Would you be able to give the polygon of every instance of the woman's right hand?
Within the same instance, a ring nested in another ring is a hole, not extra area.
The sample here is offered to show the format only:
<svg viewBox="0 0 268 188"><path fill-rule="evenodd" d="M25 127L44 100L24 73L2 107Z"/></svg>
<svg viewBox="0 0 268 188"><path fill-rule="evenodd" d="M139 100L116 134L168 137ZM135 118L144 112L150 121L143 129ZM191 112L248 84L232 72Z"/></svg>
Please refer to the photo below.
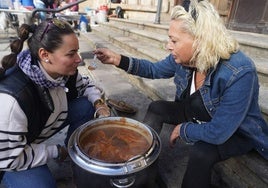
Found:
<svg viewBox="0 0 268 188"><path fill-rule="evenodd" d="M107 48L99 48L93 51L93 52L97 57L103 64L112 64L116 66L118 66L121 60L121 55L116 53L112 51Z"/></svg>
<svg viewBox="0 0 268 188"><path fill-rule="evenodd" d="M169 144L171 148L175 146L176 142L180 135L180 132L181 124L178 124L173 130L170 136L170 139Z"/></svg>

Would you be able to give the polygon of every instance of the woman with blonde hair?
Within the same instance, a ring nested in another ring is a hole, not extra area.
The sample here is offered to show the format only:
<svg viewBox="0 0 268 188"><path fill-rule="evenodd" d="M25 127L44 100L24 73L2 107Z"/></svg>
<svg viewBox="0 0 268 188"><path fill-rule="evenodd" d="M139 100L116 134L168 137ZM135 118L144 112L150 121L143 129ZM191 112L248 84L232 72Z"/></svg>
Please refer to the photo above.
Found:
<svg viewBox="0 0 268 188"><path fill-rule="evenodd" d="M210 187L211 169L217 162L225 160L231 157L245 154L253 149L257 150L261 155L268 159L268 127L262 116L258 102L259 84L256 69L252 60L239 50L238 43L227 30L216 10L208 1L192 0L188 8L177 6L173 8L169 30L169 39L167 47L171 54L164 59L154 63L146 60L123 56L106 49L97 49L95 52L100 60L106 64L112 64L127 71L128 73L152 79L169 78L174 77L174 82L176 86L176 92L175 101L153 101L150 105L143 121L160 133L163 123L176 125L170 136L170 145L174 147L177 139L180 138L184 141L191 144L188 163L182 184L182 188L205 188Z"/></svg>

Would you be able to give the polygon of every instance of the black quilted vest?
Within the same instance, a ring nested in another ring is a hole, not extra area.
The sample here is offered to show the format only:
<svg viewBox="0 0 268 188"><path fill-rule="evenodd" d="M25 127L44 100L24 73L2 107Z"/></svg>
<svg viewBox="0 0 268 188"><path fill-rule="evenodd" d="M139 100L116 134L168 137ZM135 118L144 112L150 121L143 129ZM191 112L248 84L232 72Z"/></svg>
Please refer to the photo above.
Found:
<svg viewBox="0 0 268 188"><path fill-rule="evenodd" d="M26 135L28 144L29 143L33 142L40 134L43 128L51 113L53 112L54 108L53 102L49 93L48 89L40 87L28 78L18 66L15 66L7 71L6 75L0 78L0 93L6 93L14 97L18 102L20 106L26 115L28 120L28 132ZM66 85L69 90L67 96L68 101L73 99L77 97L77 91L75 87L77 72L76 74L70 77Z"/></svg>

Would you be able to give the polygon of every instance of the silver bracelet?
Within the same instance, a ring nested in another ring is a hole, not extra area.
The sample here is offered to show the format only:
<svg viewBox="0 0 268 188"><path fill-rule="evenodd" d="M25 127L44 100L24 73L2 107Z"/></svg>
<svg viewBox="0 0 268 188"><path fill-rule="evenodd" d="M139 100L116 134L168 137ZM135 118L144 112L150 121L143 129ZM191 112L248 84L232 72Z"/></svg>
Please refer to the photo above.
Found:
<svg viewBox="0 0 268 188"><path fill-rule="evenodd" d="M100 107L98 108L97 108L94 114L94 118L98 118L107 117L103 115L97 116L97 113L102 109L108 110L104 107Z"/></svg>

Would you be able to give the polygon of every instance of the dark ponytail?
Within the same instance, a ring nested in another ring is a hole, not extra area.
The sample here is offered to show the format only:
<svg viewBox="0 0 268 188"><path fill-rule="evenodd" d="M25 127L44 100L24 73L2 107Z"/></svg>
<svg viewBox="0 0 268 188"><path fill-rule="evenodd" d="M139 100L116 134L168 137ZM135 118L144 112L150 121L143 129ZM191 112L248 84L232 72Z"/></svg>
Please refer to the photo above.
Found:
<svg viewBox="0 0 268 188"><path fill-rule="evenodd" d="M33 33L33 27L26 24L22 24L18 30L18 38L14 39L16 40L11 41L10 46L11 53L10 54L3 57L1 61L2 67L0 70L0 76L4 74L6 70L14 66L14 64L16 64L17 59L17 55L22 51L23 47L24 41L28 39L30 33Z"/></svg>
<svg viewBox="0 0 268 188"><path fill-rule="evenodd" d="M11 42L10 46L11 52L9 55L4 56L2 60L1 59L2 68L0 68L0 77L4 75L5 71L15 65L17 60L17 55L22 51L24 42L27 40L28 47L32 58L39 60L38 52L40 48L43 48L49 52L53 52L61 46L63 42L63 36L65 35L74 34L74 31L70 25L70 24L62 20L54 19L49 19L42 22L38 25L32 25L32 26L25 24L21 25L18 31L18 38ZM32 34L29 38L30 32Z"/></svg>

